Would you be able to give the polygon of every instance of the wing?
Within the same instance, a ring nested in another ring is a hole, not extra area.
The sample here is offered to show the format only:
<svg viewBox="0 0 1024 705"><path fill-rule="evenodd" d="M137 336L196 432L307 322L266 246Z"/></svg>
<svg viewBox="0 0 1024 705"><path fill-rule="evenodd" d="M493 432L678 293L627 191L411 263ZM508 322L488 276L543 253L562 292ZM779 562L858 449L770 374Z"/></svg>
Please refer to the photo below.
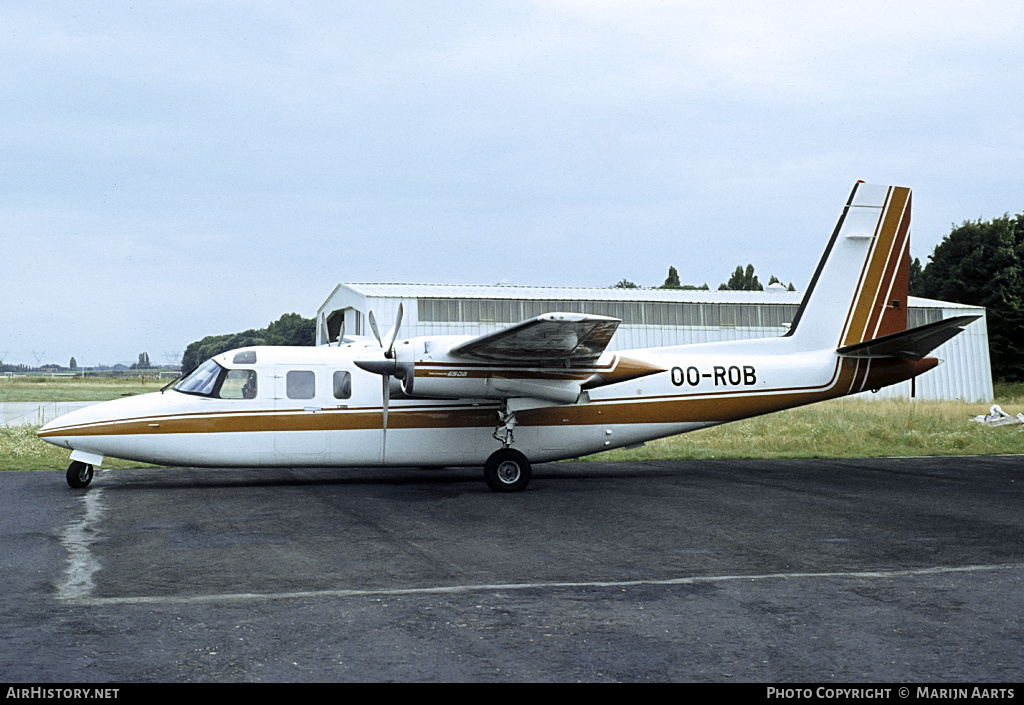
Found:
<svg viewBox="0 0 1024 705"><path fill-rule="evenodd" d="M513 325L493 333L483 335L455 346L448 351L449 355L483 362L538 366L574 367L591 365L597 361L609 343L621 321L611 317L572 313L548 313Z"/></svg>
<svg viewBox="0 0 1024 705"><path fill-rule="evenodd" d="M933 350L960 333L967 325L981 316L975 315L961 315L875 339L839 348L837 352L841 355L849 357L872 358L904 358L914 360L920 360Z"/></svg>
<svg viewBox="0 0 1024 705"><path fill-rule="evenodd" d="M402 379L402 390L409 396L426 398L507 400L513 398L540 400L545 404L576 404L584 391L665 371L663 367L653 363L616 354L603 354L621 321L615 318L574 313L548 313L510 326L498 331L445 346L440 338L414 339L396 346L396 360L356 360L356 366L378 374L393 374Z"/></svg>

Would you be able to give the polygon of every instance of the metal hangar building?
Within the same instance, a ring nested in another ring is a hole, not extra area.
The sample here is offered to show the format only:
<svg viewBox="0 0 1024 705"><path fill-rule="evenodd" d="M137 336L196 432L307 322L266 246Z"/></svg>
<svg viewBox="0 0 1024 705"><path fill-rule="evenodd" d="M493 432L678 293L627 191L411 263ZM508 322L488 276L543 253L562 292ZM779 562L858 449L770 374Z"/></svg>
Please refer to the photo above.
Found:
<svg viewBox="0 0 1024 705"><path fill-rule="evenodd" d="M337 339L344 323L345 335L371 335L366 315L371 311L383 329L391 327L401 303L405 307L400 338L428 335L480 335L547 312L574 312L611 316L622 320L608 350L622 350L784 335L800 304L802 292L790 292L775 284L760 292L669 289L642 289L400 284L339 284L317 312L317 340L320 345ZM967 313L981 315L960 334L931 353L945 362L917 378L861 397L990 402L993 398L985 308L909 297L908 328Z"/></svg>

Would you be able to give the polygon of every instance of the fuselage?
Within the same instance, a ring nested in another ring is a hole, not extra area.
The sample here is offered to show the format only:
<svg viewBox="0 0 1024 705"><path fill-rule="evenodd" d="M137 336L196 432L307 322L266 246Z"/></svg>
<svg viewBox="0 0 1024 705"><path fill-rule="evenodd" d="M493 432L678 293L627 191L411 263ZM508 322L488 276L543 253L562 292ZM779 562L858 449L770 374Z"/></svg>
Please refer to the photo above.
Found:
<svg viewBox="0 0 1024 705"><path fill-rule="evenodd" d="M256 347L220 354L183 382L165 391L96 404L63 416L40 429L40 438L90 459L106 456L162 465L236 467L287 466L444 466L479 465L503 443L494 435L505 405L497 399L408 397L393 378L385 434L381 376L361 369L353 363L368 353L365 345L312 347ZM535 462L571 458L880 387L907 379L935 366L936 360L858 360L840 357L834 350L800 350L791 339L781 338L604 353L594 367L615 380L614 370L640 365L648 372L585 389L572 404L527 397L515 398L514 446ZM475 376L482 385L529 379L552 372L505 366L487 369L455 362L416 365L417 377L431 375L465 384Z"/></svg>

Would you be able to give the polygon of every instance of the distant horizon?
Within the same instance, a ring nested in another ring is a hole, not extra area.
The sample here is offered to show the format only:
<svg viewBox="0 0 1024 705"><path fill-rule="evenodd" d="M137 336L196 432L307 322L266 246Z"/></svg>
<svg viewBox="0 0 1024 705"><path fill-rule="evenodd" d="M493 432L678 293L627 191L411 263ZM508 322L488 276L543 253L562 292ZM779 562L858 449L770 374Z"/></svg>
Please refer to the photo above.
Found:
<svg viewBox="0 0 1024 705"><path fill-rule="evenodd" d="M50 371L50 368L56 368L56 371L66 371L70 372L81 371L117 371L137 369L144 370L173 370L182 368L180 364L155 365L144 368L133 368L130 363L99 364L86 366L80 365L74 368L54 362L34 366L26 363L10 363L5 361L0 368L25 368L25 372L41 372ZM18 371L12 370L0 369L0 374Z"/></svg>

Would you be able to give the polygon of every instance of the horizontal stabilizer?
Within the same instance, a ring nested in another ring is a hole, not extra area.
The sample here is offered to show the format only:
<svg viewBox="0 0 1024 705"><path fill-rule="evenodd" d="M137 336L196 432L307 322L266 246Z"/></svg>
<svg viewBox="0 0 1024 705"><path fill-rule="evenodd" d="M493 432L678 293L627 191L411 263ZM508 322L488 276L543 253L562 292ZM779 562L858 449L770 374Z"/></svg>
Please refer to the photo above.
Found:
<svg viewBox="0 0 1024 705"><path fill-rule="evenodd" d="M903 358L913 360L921 360L932 351L961 332L968 324L980 317L979 315L961 315L886 336L842 347L837 350L840 355L848 357L867 358Z"/></svg>
<svg viewBox="0 0 1024 705"><path fill-rule="evenodd" d="M526 320L493 333L483 335L458 345L448 351L450 355L480 361L510 364L570 366L592 364L598 359L607 346L621 321L611 317L572 313L549 313Z"/></svg>

